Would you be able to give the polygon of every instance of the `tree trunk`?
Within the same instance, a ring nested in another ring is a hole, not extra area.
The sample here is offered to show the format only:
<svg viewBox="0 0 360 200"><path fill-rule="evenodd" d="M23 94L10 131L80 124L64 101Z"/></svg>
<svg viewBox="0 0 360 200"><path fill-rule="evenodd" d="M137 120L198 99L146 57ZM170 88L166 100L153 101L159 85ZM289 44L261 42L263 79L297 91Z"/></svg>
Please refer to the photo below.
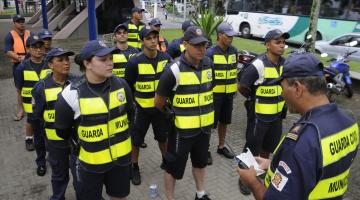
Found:
<svg viewBox="0 0 360 200"><path fill-rule="evenodd" d="M310 45L307 50L314 53L315 51L315 44L317 32L317 24L320 10L321 0L313 0L311 9L310 18L310 22L308 34L311 34L312 36L309 40Z"/></svg>
<svg viewBox="0 0 360 200"><path fill-rule="evenodd" d="M216 10L217 0L208 0L209 10L211 12L215 13Z"/></svg>

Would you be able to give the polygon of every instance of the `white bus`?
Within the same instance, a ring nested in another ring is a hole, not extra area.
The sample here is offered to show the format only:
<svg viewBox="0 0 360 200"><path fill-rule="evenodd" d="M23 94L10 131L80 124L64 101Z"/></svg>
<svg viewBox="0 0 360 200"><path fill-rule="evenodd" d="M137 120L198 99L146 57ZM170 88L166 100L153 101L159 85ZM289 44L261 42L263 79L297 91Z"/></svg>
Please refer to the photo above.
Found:
<svg viewBox="0 0 360 200"><path fill-rule="evenodd" d="M239 34L246 38L251 36L262 37L270 30L275 29L279 29L290 34L290 41L297 42L303 42L309 29L309 16L312 4L312 0L234 0L230 0L228 6L226 18L227 21L232 24L233 28L239 32ZM317 40L328 40L346 33L356 32L360 32L360 0L322 0L318 25Z"/></svg>

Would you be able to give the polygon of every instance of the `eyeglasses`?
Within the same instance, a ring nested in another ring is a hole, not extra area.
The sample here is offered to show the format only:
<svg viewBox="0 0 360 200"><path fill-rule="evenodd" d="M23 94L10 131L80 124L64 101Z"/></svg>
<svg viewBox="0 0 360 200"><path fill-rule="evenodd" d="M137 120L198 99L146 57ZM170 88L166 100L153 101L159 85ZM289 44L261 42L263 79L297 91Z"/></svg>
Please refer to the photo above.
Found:
<svg viewBox="0 0 360 200"><path fill-rule="evenodd" d="M161 27L161 25L154 25L154 27Z"/></svg>
<svg viewBox="0 0 360 200"><path fill-rule="evenodd" d="M25 20L18 20L16 21L14 22L16 23L25 23Z"/></svg>

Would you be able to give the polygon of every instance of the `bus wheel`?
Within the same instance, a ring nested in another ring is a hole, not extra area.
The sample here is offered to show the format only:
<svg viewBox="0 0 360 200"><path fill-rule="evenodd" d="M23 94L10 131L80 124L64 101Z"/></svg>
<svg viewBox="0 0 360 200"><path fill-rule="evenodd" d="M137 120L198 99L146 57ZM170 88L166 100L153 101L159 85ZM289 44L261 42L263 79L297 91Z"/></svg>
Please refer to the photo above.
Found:
<svg viewBox="0 0 360 200"><path fill-rule="evenodd" d="M240 29L241 35L243 38L250 38L251 34L250 36L250 26L248 24L245 24L241 25Z"/></svg>

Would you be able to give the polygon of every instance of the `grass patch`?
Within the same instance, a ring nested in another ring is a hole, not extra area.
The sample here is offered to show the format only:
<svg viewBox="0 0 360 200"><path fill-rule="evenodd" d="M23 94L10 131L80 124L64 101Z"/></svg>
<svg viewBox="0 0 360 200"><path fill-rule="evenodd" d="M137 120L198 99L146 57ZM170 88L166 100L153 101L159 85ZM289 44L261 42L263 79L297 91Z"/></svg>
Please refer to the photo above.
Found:
<svg viewBox="0 0 360 200"><path fill-rule="evenodd" d="M265 52L266 49L263 43L264 42L259 41L246 39L238 37L235 37L233 41L233 45L240 51L241 50L246 50L257 53L261 53ZM162 29L161 34L170 42L174 39L180 38L183 34L181 29ZM351 61L348 63L350 66L350 70L353 71L360 72L360 62ZM320 54L316 56L323 62L325 66L329 66L329 62L326 62L330 59L329 57L325 58L320 57ZM284 56L287 57L289 52L293 49L292 48L288 48L285 52ZM216 42L216 35L212 35L212 40L214 45Z"/></svg>

